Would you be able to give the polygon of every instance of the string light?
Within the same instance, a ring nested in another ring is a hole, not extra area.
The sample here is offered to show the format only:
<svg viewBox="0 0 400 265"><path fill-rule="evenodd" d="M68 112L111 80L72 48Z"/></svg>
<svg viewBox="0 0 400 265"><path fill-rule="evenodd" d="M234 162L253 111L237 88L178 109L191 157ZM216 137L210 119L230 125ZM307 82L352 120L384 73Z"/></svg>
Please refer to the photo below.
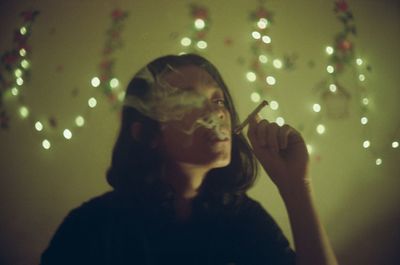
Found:
<svg viewBox="0 0 400 265"><path fill-rule="evenodd" d="M117 78L112 78L110 81L110 87L113 88L113 89L118 87L119 86L119 82Z"/></svg>
<svg viewBox="0 0 400 265"><path fill-rule="evenodd" d="M88 103L89 107L94 108L97 104L97 100L93 97L91 97L88 101Z"/></svg>
<svg viewBox="0 0 400 265"><path fill-rule="evenodd" d="M377 158L376 161L376 165L378 165L378 166L382 164L382 159L381 158Z"/></svg>
<svg viewBox="0 0 400 265"><path fill-rule="evenodd" d="M268 59L266 55L259 55L259 57L258 57L260 62L265 64L266 63L268 62Z"/></svg>
<svg viewBox="0 0 400 265"><path fill-rule="evenodd" d="M319 134L323 134L325 131L325 126L321 124L319 124L316 129L317 133Z"/></svg>
<svg viewBox="0 0 400 265"><path fill-rule="evenodd" d="M335 93L337 90L337 86L334 84L330 84L329 86L329 90L333 93Z"/></svg>
<svg viewBox="0 0 400 265"><path fill-rule="evenodd" d="M248 72L246 75L246 79L247 77L248 81L253 82L256 80L256 74L253 72Z"/></svg>
<svg viewBox="0 0 400 265"><path fill-rule="evenodd" d="M365 105L368 105L369 103L369 99L365 97L365 98L362 99L362 103Z"/></svg>
<svg viewBox="0 0 400 265"><path fill-rule="evenodd" d="M261 34L257 31L253 31L252 33L252 37L257 40L261 38Z"/></svg>
<svg viewBox="0 0 400 265"><path fill-rule="evenodd" d="M284 117L278 117L276 118L276 122L279 126L283 126L285 123L284 119L282 118Z"/></svg>
<svg viewBox="0 0 400 265"><path fill-rule="evenodd" d="M267 84L271 85L275 85L276 83L276 79L272 76L267 76L266 79Z"/></svg>
<svg viewBox="0 0 400 265"><path fill-rule="evenodd" d="M75 124L79 127L82 127L84 125L85 121L83 117L81 116L77 116L75 120Z"/></svg>
<svg viewBox="0 0 400 265"><path fill-rule="evenodd" d="M38 120L35 124L35 129L38 131L42 131L43 129L43 124L39 121Z"/></svg>
<svg viewBox="0 0 400 265"><path fill-rule="evenodd" d="M19 112L22 118L24 118L28 117L29 113L29 111L27 107L23 106L21 106L19 110Z"/></svg>
<svg viewBox="0 0 400 265"><path fill-rule="evenodd" d="M361 120L361 124L366 125L368 122L368 118L366 117L362 117Z"/></svg>
<svg viewBox="0 0 400 265"><path fill-rule="evenodd" d="M261 98L259 93L255 92L251 93L251 100L256 103L260 101Z"/></svg>
<svg viewBox="0 0 400 265"><path fill-rule="evenodd" d="M313 104L313 111L318 113L319 112L321 111L321 105L317 103Z"/></svg>
<svg viewBox="0 0 400 265"><path fill-rule="evenodd" d="M185 37L181 39L181 45L186 47L190 46L192 42L190 38L186 37Z"/></svg>
<svg viewBox="0 0 400 265"><path fill-rule="evenodd" d="M364 74L360 74L359 76L359 80L363 82L364 80L365 82L365 75Z"/></svg>
<svg viewBox="0 0 400 265"><path fill-rule="evenodd" d="M23 59L21 62L21 66L25 69L29 68L30 64L29 63L26 59Z"/></svg>
<svg viewBox="0 0 400 265"><path fill-rule="evenodd" d="M313 152L313 146L309 144L305 145L307 146L307 150L309 154L312 154Z"/></svg>
<svg viewBox="0 0 400 265"><path fill-rule="evenodd" d="M13 96L17 96L19 93L19 92L18 88L14 87L11 89L11 92Z"/></svg>
<svg viewBox="0 0 400 265"><path fill-rule="evenodd" d="M63 132L63 136L67 139L68 139L68 140L72 138L72 133L69 129L65 129Z"/></svg>
<svg viewBox="0 0 400 265"><path fill-rule="evenodd" d="M282 68L282 61L278 59L274 59L273 62L274 67L278 69Z"/></svg>
<svg viewBox="0 0 400 265"><path fill-rule="evenodd" d="M46 139L42 141L42 145L44 149L49 149L51 146L50 142Z"/></svg>
<svg viewBox="0 0 400 265"><path fill-rule="evenodd" d="M279 107L279 103L277 101L273 100L271 101L270 102L270 108L273 110L277 110Z"/></svg>
<svg viewBox="0 0 400 265"><path fill-rule="evenodd" d="M15 76L18 78L22 76L22 73L21 69L17 68L14 72Z"/></svg>
<svg viewBox="0 0 400 265"><path fill-rule="evenodd" d="M205 26L205 21L202 19L199 18L194 21L194 26L195 24L196 29L200 30L204 28Z"/></svg>
<svg viewBox="0 0 400 265"><path fill-rule="evenodd" d="M92 77L91 84L93 87L98 87L100 84L100 79L98 77L94 77L93 79Z"/></svg>
<svg viewBox="0 0 400 265"><path fill-rule="evenodd" d="M19 76L16 80L17 85L22 86L24 82L24 80L20 77Z"/></svg>
<svg viewBox="0 0 400 265"><path fill-rule="evenodd" d="M26 57L26 50L23 48L22 47L19 51L20 56L24 57L25 55Z"/></svg>
<svg viewBox="0 0 400 265"><path fill-rule="evenodd" d="M20 31L21 35L25 35L27 32L27 31L26 27L21 27Z"/></svg>
<svg viewBox="0 0 400 265"><path fill-rule="evenodd" d="M363 60L361 58L357 58L356 61L357 65L361 65L360 66L363 64Z"/></svg>
<svg viewBox="0 0 400 265"><path fill-rule="evenodd" d="M265 35L262 37L262 41L267 44L271 43L271 38L269 36Z"/></svg>
<svg viewBox="0 0 400 265"><path fill-rule="evenodd" d="M399 142L397 141L393 141L392 144L392 148L398 148L399 146Z"/></svg>
<svg viewBox="0 0 400 265"><path fill-rule="evenodd" d="M332 74L334 71L334 67L330 65L328 65L326 69L328 73Z"/></svg>
<svg viewBox="0 0 400 265"><path fill-rule="evenodd" d="M259 18L261 19L257 22L257 26L261 29L265 29L266 28L268 24L268 20L264 18Z"/></svg>
<svg viewBox="0 0 400 265"><path fill-rule="evenodd" d="M201 40L197 42L197 47L201 49L203 49L207 48L207 42L203 41L205 40Z"/></svg>
<svg viewBox="0 0 400 265"><path fill-rule="evenodd" d="M330 46L327 46L326 49L325 48L327 54L332 55L334 53L334 49Z"/></svg>
<svg viewBox="0 0 400 265"><path fill-rule="evenodd" d="M366 140L363 142L363 147L366 148L370 147L370 141Z"/></svg>

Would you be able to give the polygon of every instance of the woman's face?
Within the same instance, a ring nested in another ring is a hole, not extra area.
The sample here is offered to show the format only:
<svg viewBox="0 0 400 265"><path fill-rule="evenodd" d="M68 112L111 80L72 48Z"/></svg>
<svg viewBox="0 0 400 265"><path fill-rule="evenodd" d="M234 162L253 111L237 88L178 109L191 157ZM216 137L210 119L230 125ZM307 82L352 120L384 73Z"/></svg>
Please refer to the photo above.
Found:
<svg viewBox="0 0 400 265"><path fill-rule="evenodd" d="M190 65L177 68L163 75L161 80L172 87L178 88L186 93L193 93L197 98L201 98L203 103L201 106L195 106L184 113L182 119L174 119L169 121L161 122L161 145L164 152L169 158L178 163L183 163L211 168L225 167L230 163L231 157L231 119L230 114L225 104L224 94L222 90L206 70L194 65Z"/></svg>

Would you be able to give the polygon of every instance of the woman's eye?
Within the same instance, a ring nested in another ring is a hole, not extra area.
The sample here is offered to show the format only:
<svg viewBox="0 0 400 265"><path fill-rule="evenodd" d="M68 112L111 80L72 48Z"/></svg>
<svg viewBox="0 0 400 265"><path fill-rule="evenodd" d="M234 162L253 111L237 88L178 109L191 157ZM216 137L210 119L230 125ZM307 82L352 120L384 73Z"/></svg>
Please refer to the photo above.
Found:
<svg viewBox="0 0 400 265"><path fill-rule="evenodd" d="M225 100L223 99L217 99L214 101L217 105L222 106L226 106Z"/></svg>

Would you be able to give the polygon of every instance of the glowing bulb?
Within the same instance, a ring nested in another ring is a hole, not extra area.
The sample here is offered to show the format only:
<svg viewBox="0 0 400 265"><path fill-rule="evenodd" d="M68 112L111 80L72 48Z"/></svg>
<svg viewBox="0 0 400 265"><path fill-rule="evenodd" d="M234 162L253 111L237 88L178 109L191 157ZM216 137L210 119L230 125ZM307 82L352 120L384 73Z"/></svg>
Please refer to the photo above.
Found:
<svg viewBox="0 0 400 265"><path fill-rule="evenodd" d="M316 112L320 112L321 110L321 105L317 103L313 104L313 111Z"/></svg>
<svg viewBox="0 0 400 265"><path fill-rule="evenodd" d="M259 94L260 93L254 92L251 94L251 100L256 103L260 101L261 98Z"/></svg>
<svg viewBox="0 0 400 265"><path fill-rule="evenodd" d="M261 19L257 22L257 26L261 29L265 29L266 28L268 24L268 20L264 18L259 18Z"/></svg>
<svg viewBox="0 0 400 265"><path fill-rule="evenodd" d="M191 41L192 42L190 38L186 37L185 37L181 39L181 45L186 47L191 45Z"/></svg>
<svg viewBox="0 0 400 265"><path fill-rule="evenodd" d="M256 74L253 72L248 72L246 75L246 79L247 77L248 81L253 82L256 80Z"/></svg>
<svg viewBox="0 0 400 265"><path fill-rule="evenodd" d="M18 67L14 72L14 73L17 78L22 76L22 72L20 68L19 70Z"/></svg>
<svg viewBox="0 0 400 265"><path fill-rule="evenodd" d="M43 124L41 122L37 121L35 124L35 127L37 131L42 131L43 129Z"/></svg>
<svg viewBox="0 0 400 265"><path fill-rule="evenodd" d="M25 35L27 32L27 31L26 27L21 27L20 31L21 35Z"/></svg>
<svg viewBox="0 0 400 265"><path fill-rule="evenodd" d="M363 60L361 58L357 58L356 61L357 65L362 65L363 64Z"/></svg>
<svg viewBox="0 0 400 265"><path fill-rule="evenodd" d="M329 90L334 93L335 92L337 91L337 86L334 84L330 84L329 86Z"/></svg>
<svg viewBox="0 0 400 265"><path fill-rule="evenodd" d="M279 69L282 68L282 61L278 59L274 59L276 60L273 60L273 64L275 68Z"/></svg>
<svg viewBox="0 0 400 265"><path fill-rule="evenodd" d="M261 34L259 32L255 31L252 32L252 37L255 39L260 39L261 38Z"/></svg>
<svg viewBox="0 0 400 265"><path fill-rule="evenodd" d="M19 76L16 80L17 85L22 86L24 82L24 80L20 77Z"/></svg>
<svg viewBox="0 0 400 265"><path fill-rule="evenodd" d="M316 129L317 133L319 134L323 134L325 131L325 126L321 124L319 124Z"/></svg>
<svg viewBox="0 0 400 265"><path fill-rule="evenodd" d="M271 43L271 38L269 36L265 35L262 37L262 41L267 44Z"/></svg>
<svg viewBox="0 0 400 265"><path fill-rule="evenodd" d="M276 122L279 126L283 126L285 123L284 119L282 117L278 117L276 118Z"/></svg>
<svg viewBox="0 0 400 265"><path fill-rule="evenodd" d="M365 105L368 105L369 103L369 99L365 97L365 98L362 99L362 103Z"/></svg>
<svg viewBox="0 0 400 265"><path fill-rule="evenodd" d="M273 110L277 110L279 107L279 103L278 102L273 100L273 101L270 102L270 108Z"/></svg>
<svg viewBox="0 0 400 265"><path fill-rule="evenodd" d="M83 117L82 116L78 116L77 118L76 116L75 122L78 127L82 127L84 125L85 121Z"/></svg>
<svg viewBox="0 0 400 265"><path fill-rule="evenodd" d="M268 60L267 56L263 55L260 55L259 57L259 61L262 63L267 63L268 61Z"/></svg>
<svg viewBox="0 0 400 265"><path fill-rule="evenodd" d="M205 26L205 21L202 19L199 18L195 20L194 23L194 24L196 28L197 29L199 30L204 28Z"/></svg>
<svg viewBox="0 0 400 265"><path fill-rule="evenodd" d="M366 148L370 147L370 141L366 140L363 142L363 147Z"/></svg>
<svg viewBox="0 0 400 265"><path fill-rule="evenodd" d="M21 56L23 57L26 56L26 50L23 48L19 50L20 57Z"/></svg>
<svg viewBox="0 0 400 265"><path fill-rule="evenodd" d="M207 48L207 43L204 41L202 40L197 42L197 47L201 49L203 49Z"/></svg>
<svg viewBox="0 0 400 265"><path fill-rule="evenodd" d="M366 124L368 123L368 118L366 117L362 117L361 120L361 124L365 125Z"/></svg>
<svg viewBox="0 0 400 265"><path fill-rule="evenodd" d="M365 79L365 75L364 74L360 74L359 76L359 80L362 81L366 80Z"/></svg>
<svg viewBox="0 0 400 265"><path fill-rule="evenodd" d="M14 87L11 89L11 92L13 96L17 96L19 93L19 92L18 88Z"/></svg>
<svg viewBox="0 0 400 265"><path fill-rule="evenodd" d="M65 129L63 132L63 136L67 139L71 139L72 137L72 133L69 129Z"/></svg>
<svg viewBox="0 0 400 265"><path fill-rule="evenodd" d="M29 68L29 64L30 65L28 61L25 59L24 58L21 62L21 66L25 69Z"/></svg>
<svg viewBox="0 0 400 265"><path fill-rule="evenodd" d="M334 71L334 67L330 65L328 65L326 69L328 73L333 73Z"/></svg>
<svg viewBox="0 0 400 265"><path fill-rule="evenodd" d="M307 146L307 150L309 154L312 154L313 153L313 149L312 145L308 144L305 146Z"/></svg>
<svg viewBox="0 0 400 265"><path fill-rule="evenodd" d="M114 78L110 80L110 86L111 88L115 88L119 86L119 82L117 78Z"/></svg>
<svg viewBox="0 0 400 265"><path fill-rule="evenodd" d="M378 166L382 164L382 159L381 158L377 158L375 162L377 164L375 165L379 165Z"/></svg>
<svg viewBox="0 0 400 265"><path fill-rule="evenodd" d="M89 99L88 102L89 107L94 108L97 104L97 100L93 97Z"/></svg>
<svg viewBox="0 0 400 265"><path fill-rule="evenodd" d="M93 79L92 77L91 84L93 87L98 87L100 84L100 79L98 77L94 77Z"/></svg>
<svg viewBox="0 0 400 265"><path fill-rule="evenodd" d="M42 141L42 145L44 149L49 149L51 146L50 142L46 139Z"/></svg>
<svg viewBox="0 0 400 265"><path fill-rule="evenodd" d="M26 118L29 114L29 111L27 107L23 106L21 107L20 107L19 111L22 118Z"/></svg>
<svg viewBox="0 0 400 265"><path fill-rule="evenodd" d="M393 141L392 144L392 148L398 148L399 146L399 142L397 141Z"/></svg>
<svg viewBox="0 0 400 265"><path fill-rule="evenodd" d="M327 46L325 50L326 50L326 53L330 55L333 54L334 50L331 46Z"/></svg>
<svg viewBox="0 0 400 265"><path fill-rule="evenodd" d="M267 84L272 85L276 84L276 79L272 76L267 76L266 79Z"/></svg>
<svg viewBox="0 0 400 265"><path fill-rule="evenodd" d="M120 91L118 95L118 99L121 101L123 101L125 97L125 91Z"/></svg>

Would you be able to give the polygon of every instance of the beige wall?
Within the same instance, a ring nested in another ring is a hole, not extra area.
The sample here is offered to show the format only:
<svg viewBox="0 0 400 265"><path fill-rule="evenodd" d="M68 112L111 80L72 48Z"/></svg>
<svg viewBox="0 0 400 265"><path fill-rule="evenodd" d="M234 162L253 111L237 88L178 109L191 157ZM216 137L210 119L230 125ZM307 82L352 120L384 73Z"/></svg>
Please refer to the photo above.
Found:
<svg viewBox="0 0 400 265"><path fill-rule="evenodd" d="M92 95L97 96L99 103L87 118L86 125L69 141L57 138L50 150L44 150L40 143L43 136L33 130L32 124L17 117L17 102L13 98L5 102L12 116L11 128L0 133L0 264L21 265L38 263L39 257L55 230L69 210L79 205L84 201L109 189L104 176L109 165L111 153L119 124L116 112L111 111L107 100L89 85L90 79L96 75L106 30L110 23L109 12L117 6L130 11L123 33L124 48L116 53L116 75L124 86L136 71L150 60L162 54L181 52L179 40L191 27L186 1L77 1L0 1L0 53L10 48L13 30L20 25L19 12L29 7L34 7L41 11L32 32L31 80L23 87L27 104L37 117L57 116L60 128L68 127L75 116L84 112L86 99ZM350 105L350 117L335 121L324 116L321 121L327 126L327 132L322 137L310 132L305 134L307 142L313 145L315 152L311 157L311 173L313 178L318 209L342 264L351 265L400 264L394 247L399 246L399 188L400 180L399 165L400 151L387 148L393 135L399 140L400 58L400 9L397 1L354 0L349 2L355 16L358 33L355 43L357 52L371 64L373 69L365 84L370 93L371 107L369 136L383 158L383 164L379 167L374 164L374 156L360 148L364 131L360 128L358 98L352 83L348 82L348 89L353 96ZM282 115L288 123L296 127L303 123L311 132L315 115L310 110L311 104L319 99L312 88L327 75L325 70L326 56L324 49L341 28L332 11L332 1L283 1L271 0L269 6L275 13L275 23L270 31L276 56L296 52L299 57L294 71L281 71L276 74L278 83L269 96L279 101ZM250 22L247 14L257 6L257 1L208 1L201 1L209 7L212 23L208 38L209 48L203 53L218 66L231 89L242 119L255 106L249 100L249 83L245 79L246 66L237 63L239 56L247 60L250 55ZM250 193L268 209L292 241L289 226L283 204L272 184L264 173ZM226 36L233 39L233 46L225 47L223 41ZM79 88L79 95L75 98L71 97L71 90ZM178 33L180 37L174 40L170 33ZM273 118L275 114L267 113L266 118ZM309 67L310 60L316 64L314 68ZM64 71L57 72L56 68L61 65Z"/></svg>

